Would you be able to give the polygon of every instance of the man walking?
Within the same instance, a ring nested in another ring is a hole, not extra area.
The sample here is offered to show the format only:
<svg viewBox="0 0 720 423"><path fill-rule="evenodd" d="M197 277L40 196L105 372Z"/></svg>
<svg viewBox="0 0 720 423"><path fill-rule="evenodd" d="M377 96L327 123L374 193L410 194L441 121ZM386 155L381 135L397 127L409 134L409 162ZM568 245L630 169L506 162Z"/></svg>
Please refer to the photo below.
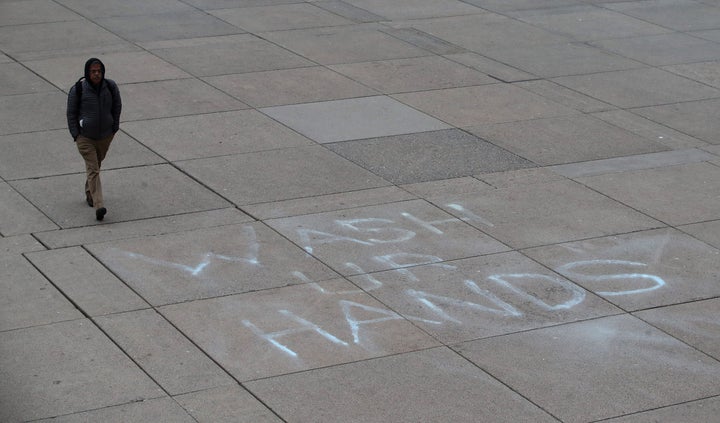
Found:
<svg viewBox="0 0 720 423"><path fill-rule="evenodd" d="M100 176L100 170L101 164L106 155L115 134L119 129L119 124L122 105L120 94L116 83L112 80L105 78L105 66L98 58L91 58L85 64L83 77L70 90L68 94L67 111L68 128L85 163L87 179L85 185L86 203L95 209L96 220L103 220L107 210L104 205Z"/></svg>

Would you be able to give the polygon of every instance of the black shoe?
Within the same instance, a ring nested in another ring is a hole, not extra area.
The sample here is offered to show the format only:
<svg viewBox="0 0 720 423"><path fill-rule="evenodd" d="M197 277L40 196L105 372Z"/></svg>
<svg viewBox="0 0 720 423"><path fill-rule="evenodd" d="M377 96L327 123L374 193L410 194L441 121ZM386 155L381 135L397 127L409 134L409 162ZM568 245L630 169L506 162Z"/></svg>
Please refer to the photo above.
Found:
<svg viewBox="0 0 720 423"><path fill-rule="evenodd" d="M86 194L86 201L89 207L93 207L93 201L92 197L88 194Z"/></svg>
<svg viewBox="0 0 720 423"><path fill-rule="evenodd" d="M106 208L105 207L101 207L96 210L96 219L99 221L103 220L104 217L107 212Z"/></svg>

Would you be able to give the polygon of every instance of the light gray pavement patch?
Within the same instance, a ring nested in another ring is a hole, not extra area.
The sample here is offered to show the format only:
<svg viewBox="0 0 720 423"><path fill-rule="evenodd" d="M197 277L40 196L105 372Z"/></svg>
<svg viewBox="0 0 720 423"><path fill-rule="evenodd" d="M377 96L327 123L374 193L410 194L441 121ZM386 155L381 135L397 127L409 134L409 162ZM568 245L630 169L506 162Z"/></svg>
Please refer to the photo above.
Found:
<svg viewBox="0 0 720 423"><path fill-rule="evenodd" d="M513 84L560 104L580 111L584 113L589 113L616 110L614 106L598 100L550 81L537 79L539 80L522 81Z"/></svg>
<svg viewBox="0 0 720 423"><path fill-rule="evenodd" d="M681 230L715 247L720 249L720 220L715 220L713 221L703 222L680 227Z"/></svg>
<svg viewBox="0 0 720 423"><path fill-rule="evenodd" d="M8 184L4 182L0 182L0 234L5 237L14 235L27 234L38 231L58 229L57 226L32 204Z"/></svg>
<svg viewBox="0 0 720 423"><path fill-rule="evenodd" d="M193 8L182 2L177 0L157 0L149 2L144 0L125 0L121 2L107 1L93 2L89 2L82 0L58 0L58 3L62 4L71 9L83 14L83 16L94 18L122 16L136 16L160 13L177 12L186 12L193 11Z"/></svg>
<svg viewBox="0 0 720 423"><path fill-rule="evenodd" d="M682 421L685 423L705 423L717 417L720 412L720 396L707 399L699 400L673 406L631 415L626 417L622 417L606 420L607 423L654 423L660 421Z"/></svg>
<svg viewBox="0 0 720 423"><path fill-rule="evenodd" d="M720 89L720 61L712 61L710 62L694 63L669 66L663 67L663 69L712 86Z"/></svg>
<svg viewBox="0 0 720 423"><path fill-rule="evenodd" d="M27 252L42 251L46 248L41 244L32 236L28 234L21 235L0 237L0 255L15 255Z"/></svg>
<svg viewBox="0 0 720 423"><path fill-rule="evenodd" d="M13 25L32 24L48 22L67 21L77 21L82 19L81 16L63 7L55 2L46 0L32 0L28 1L6 1L0 2L0 26Z"/></svg>
<svg viewBox="0 0 720 423"><path fill-rule="evenodd" d="M458 0L398 0L391 2L387 2L380 0L346 0L347 3L381 16L388 20L420 19L481 13L486 13L486 11Z"/></svg>
<svg viewBox="0 0 720 423"><path fill-rule="evenodd" d="M680 64L720 59L720 44L679 33L650 36L605 40L593 42L592 45L600 47L605 50L627 57L632 57L636 60L654 66Z"/></svg>
<svg viewBox="0 0 720 423"><path fill-rule="evenodd" d="M126 422L130 421L141 422L168 423L191 423L196 422L179 404L169 397L163 397L103 408L79 413L66 415L45 420L38 420L37 423L68 423L91 422Z"/></svg>
<svg viewBox="0 0 720 423"><path fill-rule="evenodd" d="M240 29L202 11L192 10L185 12L157 13L153 14L129 16L121 16L102 18L98 18L97 22L104 27L126 39L137 42L143 42L161 40L170 40L180 38L207 37L240 33L245 32Z"/></svg>
<svg viewBox="0 0 720 423"><path fill-rule="evenodd" d="M650 107L638 109L634 109L633 112L659 123L713 144L720 144L720 99L712 99L714 100L698 101L661 106Z"/></svg>
<svg viewBox="0 0 720 423"><path fill-rule="evenodd" d="M0 96L48 92L56 91L54 87L25 68L21 65L17 63L0 64Z"/></svg>
<svg viewBox="0 0 720 423"><path fill-rule="evenodd" d="M706 29L717 29L720 21L720 11L715 7L689 0L654 0L646 2L638 1L611 3L604 6L625 14L675 30L680 31L688 31Z"/></svg>
<svg viewBox="0 0 720 423"><path fill-rule="evenodd" d="M64 111L67 104L67 96L59 91L8 96L0 96L0 135L67 128L67 121Z"/></svg>
<svg viewBox="0 0 720 423"><path fill-rule="evenodd" d="M291 4L261 6L215 10L209 12L209 13L244 30L255 33L260 32L310 28L326 26L336 26L353 24L354 22L324 10L311 3L297 3Z"/></svg>
<svg viewBox="0 0 720 423"><path fill-rule="evenodd" d="M210 389L177 396L173 397L179 404L200 423L282 423L279 418L246 390L236 385Z"/></svg>

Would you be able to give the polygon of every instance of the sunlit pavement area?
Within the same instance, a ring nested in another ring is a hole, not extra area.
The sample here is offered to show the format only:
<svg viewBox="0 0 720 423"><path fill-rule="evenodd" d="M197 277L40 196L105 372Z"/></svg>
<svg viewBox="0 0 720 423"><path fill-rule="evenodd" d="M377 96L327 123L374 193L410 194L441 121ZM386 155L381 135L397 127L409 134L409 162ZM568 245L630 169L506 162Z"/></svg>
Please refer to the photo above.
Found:
<svg viewBox="0 0 720 423"><path fill-rule="evenodd" d="M320 0L1 0L0 13L0 422L510 422L717 423L720 409L720 5L717 0ZM66 127L67 92L91 56L101 58L123 94L122 123L101 173L108 216L100 223L84 200L84 165Z"/></svg>

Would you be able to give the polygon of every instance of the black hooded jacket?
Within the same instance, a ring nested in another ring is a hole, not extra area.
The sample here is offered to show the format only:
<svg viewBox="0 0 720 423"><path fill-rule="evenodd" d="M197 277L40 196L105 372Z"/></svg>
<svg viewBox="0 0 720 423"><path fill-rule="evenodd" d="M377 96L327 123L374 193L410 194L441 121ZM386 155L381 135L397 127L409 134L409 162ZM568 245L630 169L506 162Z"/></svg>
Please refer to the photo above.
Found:
<svg viewBox="0 0 720 423"><path fill-rule="evenodd" d="M77 139L78 135L97 140L105 138L115 133L119 130L120 117L122 106L120 94L116 83L112 80L104 78L105 72L105 65L98 58L91 58L85 64L84 79L79 82L82 86L82 97L78 103L75 84L68 93L67 112L68 127L73 140ZM96 62L100 64L103 77L98 86L93 86L89 79L89 71L91 64Z"/></svg>

